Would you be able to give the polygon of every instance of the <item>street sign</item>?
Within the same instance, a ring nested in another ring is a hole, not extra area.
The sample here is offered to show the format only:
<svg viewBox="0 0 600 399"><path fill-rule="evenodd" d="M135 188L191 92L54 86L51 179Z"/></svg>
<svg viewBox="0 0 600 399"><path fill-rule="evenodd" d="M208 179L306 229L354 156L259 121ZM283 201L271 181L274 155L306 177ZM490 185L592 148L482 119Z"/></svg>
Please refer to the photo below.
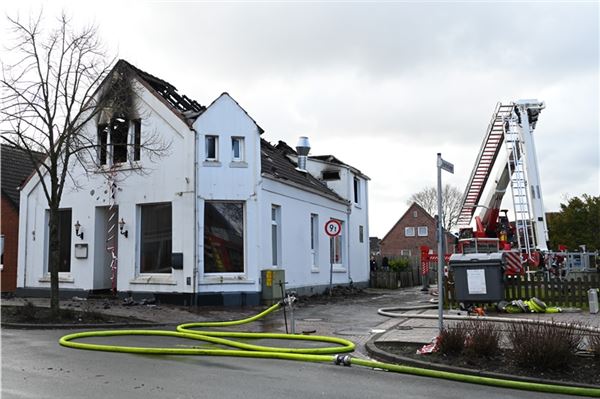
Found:
<svg viewBox="0 0 600 399"><path fill-rule="evenodd" d="M452 174L454 174L454 165L451 163L444 160L440 158L441 162L441 163L439 166L444 170Z"/></svg>
<svg viewBox="0 0 600 399"><path fill-rule="evenodd" d="M332 219L325 223L325 231L328 236L333 237L340 235L342 227L340 222L338 220Z"/></svg>

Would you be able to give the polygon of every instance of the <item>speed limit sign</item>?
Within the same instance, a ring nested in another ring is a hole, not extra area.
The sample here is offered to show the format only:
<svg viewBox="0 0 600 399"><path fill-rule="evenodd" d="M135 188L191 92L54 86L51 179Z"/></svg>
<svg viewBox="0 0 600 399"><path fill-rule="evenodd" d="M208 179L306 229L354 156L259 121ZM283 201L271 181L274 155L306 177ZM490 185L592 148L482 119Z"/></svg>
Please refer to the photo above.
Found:
<svg viewBox="0 0 600 399"><path fill-rule="evenodd" d="M342 227L340 222L337 220L331 219L325 223L325 231L328 236L333 237L340 235Z"/></svg>

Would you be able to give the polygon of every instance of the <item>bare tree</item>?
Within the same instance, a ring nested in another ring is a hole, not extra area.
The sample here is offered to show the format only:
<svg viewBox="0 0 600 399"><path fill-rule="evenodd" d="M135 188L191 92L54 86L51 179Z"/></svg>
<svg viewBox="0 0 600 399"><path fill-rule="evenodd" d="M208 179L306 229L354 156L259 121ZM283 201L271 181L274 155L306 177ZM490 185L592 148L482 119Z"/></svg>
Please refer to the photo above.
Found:
<svg viewBox="0 0 600 399"><path fill-rule="evenodd" d="M23 22L18 18L8 18L15 39L9 51L13 62L2 62L2 105L0 109L0 122L2 137L4 141L22 150L36 166L36 172L49 207L49 266L51 285L51 308L55 317L59 312L59 236L58 228L60 204L67 177L78 187L71 173L75 165L81 165L85 171L94 170L99 172L99 153L107 150L98 141L98 133L95 126L104 120L111 124L131 118L135 111L134 102L135 86L126 68L111 68L116 58L108 58L94 26L76 29L63 11L54 29L44 31L41 12L38 17ZM151 139L146 148L159 152L162 147ZM86 129L87 122L93 122L94 129ZM44 154L44 160L38 163L40 153Z"/></svg>
<svg viewBox="0 0 600 399"><path fill-rule="evenodd" d="M456 227L462 204L462 194L456 187L446 184L442 190L442 224L447 231L449 231ZM407 202L409 205L414 202L418 204L432 216L437 214L437 189L434 187L427 187L417 193L412 194Z"/></svg>

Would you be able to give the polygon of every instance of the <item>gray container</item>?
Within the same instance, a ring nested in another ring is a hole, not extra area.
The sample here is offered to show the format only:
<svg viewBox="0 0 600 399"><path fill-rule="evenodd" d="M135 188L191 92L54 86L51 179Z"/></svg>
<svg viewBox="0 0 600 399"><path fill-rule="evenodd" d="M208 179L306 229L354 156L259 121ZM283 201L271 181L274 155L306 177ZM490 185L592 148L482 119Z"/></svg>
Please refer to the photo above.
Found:
<svg viewBox="0 0 600 399"><path fill-rule="evenodd" d="M590 314L597 314L599 311L598 293L598 289L592 288L593 289L589 289L588 293L589 305Z"/></svg>
<svg viewBox="0 0 600 399"><path fill-rule="evenodd" d="M449 265L450 269L453 273L455 286L455 297L458 302L496 302L504 300L504 286L503 281L504 267L506 262L504 253L498 252L494 253L454 254L450 256Z"/></svg>

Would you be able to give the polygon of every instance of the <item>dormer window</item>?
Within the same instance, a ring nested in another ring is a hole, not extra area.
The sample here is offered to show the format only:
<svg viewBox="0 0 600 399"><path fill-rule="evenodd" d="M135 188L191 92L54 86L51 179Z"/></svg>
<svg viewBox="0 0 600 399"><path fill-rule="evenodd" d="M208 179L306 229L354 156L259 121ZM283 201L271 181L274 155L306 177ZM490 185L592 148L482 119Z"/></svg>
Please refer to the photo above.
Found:
<svg viewBox="0 0 600 399"><path fill-rule="evenodd" d="M331 170L327 171L323 171L322 174L322 180L325 181L340 180L340 172L336 170Z"/></svg>

